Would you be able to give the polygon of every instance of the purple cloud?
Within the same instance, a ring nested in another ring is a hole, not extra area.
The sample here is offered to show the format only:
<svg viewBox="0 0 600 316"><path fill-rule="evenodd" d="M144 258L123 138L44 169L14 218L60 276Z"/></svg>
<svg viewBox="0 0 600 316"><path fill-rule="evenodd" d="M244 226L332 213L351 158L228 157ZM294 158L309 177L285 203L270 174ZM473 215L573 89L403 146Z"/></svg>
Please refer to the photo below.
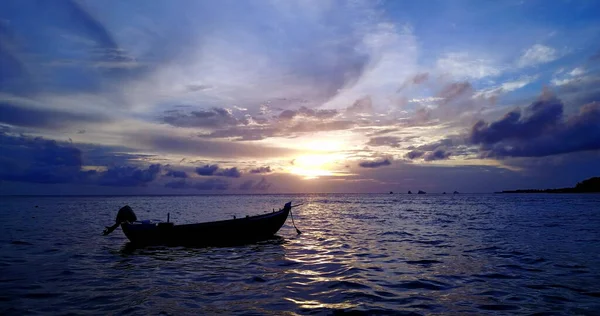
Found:
<svg viewBox="0 0 600 316"><path fill-rule="evenodd" d="M238 178L241 176L241 172L236 167L230 168L220 168L218 165L215 164L211 165L204 165L206 166L196 168L196 173L201 176L218 176Z"/></svg>
<svg viewBox="0 0 600 316"><path fill-rule="evenodd" d="M472 143L481 145L481 156L485 158L524 157L539 157L567 153L600 149L600 102L593 102L585 105L581 108L579 113L566 118L563 113L563 103L555 97L543 97L526 108L526 115L522 116L519 112L515 111L509 113L496 122L488 123L481 121L477 122L473 127L469 138Z"/></svg>
<svg viewBox="0 0 600 316"><path fill-rule="evenodd" d="M272 171L269 165L264 167L260 167L253 169L250 170L250 173L255 174L271 173Z"/></svg>
<svg viewBox="0 0 600 316"><path fill-rule="evenodd" d="M386 158L387 159L380 159L368 161L363 161L359 163L359 166L363 168L376 168L384 166L388 166L391 165L391 160Z"/></svg>
<svg viewBox="0 0 600 316"><path fill-rule="evenodd" d="M367 141L367 145L372 146L386 146L393 147L395 148L400 147L401 138L400 137L390 136L381 136L377 137L371 137L368 143Z"/></svg>
<svg viewBox="0 0 600 316"><path fill-rule="evenodd" d="M166 174L166 176L168 176L176 178L188 178L187 172L183 171L169 170Z"/></svg>
<svg viewBox="0 0 600 316"><path fill-rule="evenodd" d="M245 118L239 119L234 116L230 110L216 107L208 110L199 110L188 113L180 110L174 110L166 111L164 116L161 119L163 122L176 127L205 127L216 128L226 126L248 125L249 121Z"/></svg>

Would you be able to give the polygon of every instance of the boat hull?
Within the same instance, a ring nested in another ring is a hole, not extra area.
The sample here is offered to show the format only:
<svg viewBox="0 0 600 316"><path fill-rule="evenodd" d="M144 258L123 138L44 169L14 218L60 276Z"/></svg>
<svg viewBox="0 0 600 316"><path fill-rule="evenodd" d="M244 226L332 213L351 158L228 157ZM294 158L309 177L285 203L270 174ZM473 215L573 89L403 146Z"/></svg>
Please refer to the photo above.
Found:
<svg viewBox="0 0 600 316"><path fill-rule="evenodd" d="M290 212L290 208L286 207L280 211L257 216L221 221L195 224L175 225L171 223L148 224L128 223L123 223L121 226L126 237L135 245L213 246L243 244L268 239L274 236L284 224Z"/></svg>

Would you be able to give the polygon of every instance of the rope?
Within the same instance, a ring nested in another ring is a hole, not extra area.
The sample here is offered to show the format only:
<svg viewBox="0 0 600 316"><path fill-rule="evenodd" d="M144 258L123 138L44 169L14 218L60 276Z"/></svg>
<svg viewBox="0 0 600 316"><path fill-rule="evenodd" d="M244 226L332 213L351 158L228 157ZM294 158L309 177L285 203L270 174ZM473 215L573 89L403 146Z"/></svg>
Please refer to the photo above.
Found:
<svg viewBox="0 0 600 316"><path fill-rule="evenodd" d="M298 235L302 233L301 232L296 226L294 222L293 215L293 213L291 209L290 210L290 214L294 228L295 228ZM298 204L300 205L295 205L298 206L303 204Z"/></svg>

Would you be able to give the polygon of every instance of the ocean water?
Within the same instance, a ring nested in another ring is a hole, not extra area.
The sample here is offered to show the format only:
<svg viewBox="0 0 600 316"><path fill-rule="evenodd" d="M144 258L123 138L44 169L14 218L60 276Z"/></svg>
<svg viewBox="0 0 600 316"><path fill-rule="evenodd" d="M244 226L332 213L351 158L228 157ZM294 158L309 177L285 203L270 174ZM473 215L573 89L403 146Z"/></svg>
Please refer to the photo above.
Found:
<svg viewBox="0 0 600 316"><path fill-rule="evenodd" d="M0 311L1 315L54 314L208 315L215 314L273 315L343 314L442 315L600 315L600 195L507 195L397 195L322 194L316 195L79 197L0 197ZM303 234L297 235L289 219L273 240L243 246L215 248L152 247L132 248L120 229L105 237L100 235L104 227L112 224L119 208L126 204L132 206L139 219L166 219L167 212L175 223L191 223L258 214L280 207L289 200L305 204L294 211L294 221Z"/></svg>

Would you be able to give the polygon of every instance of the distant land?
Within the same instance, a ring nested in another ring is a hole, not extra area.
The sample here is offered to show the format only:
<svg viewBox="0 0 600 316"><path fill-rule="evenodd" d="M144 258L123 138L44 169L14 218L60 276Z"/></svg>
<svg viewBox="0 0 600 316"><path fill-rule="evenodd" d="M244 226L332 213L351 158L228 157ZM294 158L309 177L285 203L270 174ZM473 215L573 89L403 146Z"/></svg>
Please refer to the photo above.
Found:
<svg viewBox="0 0 600 316"><path fill-rule="evenodd" d="M498 192L499 193L600 193L600 177L594 177L577 183L575 187L569 188L547 189L523 189L506 191Z"/></svg>

